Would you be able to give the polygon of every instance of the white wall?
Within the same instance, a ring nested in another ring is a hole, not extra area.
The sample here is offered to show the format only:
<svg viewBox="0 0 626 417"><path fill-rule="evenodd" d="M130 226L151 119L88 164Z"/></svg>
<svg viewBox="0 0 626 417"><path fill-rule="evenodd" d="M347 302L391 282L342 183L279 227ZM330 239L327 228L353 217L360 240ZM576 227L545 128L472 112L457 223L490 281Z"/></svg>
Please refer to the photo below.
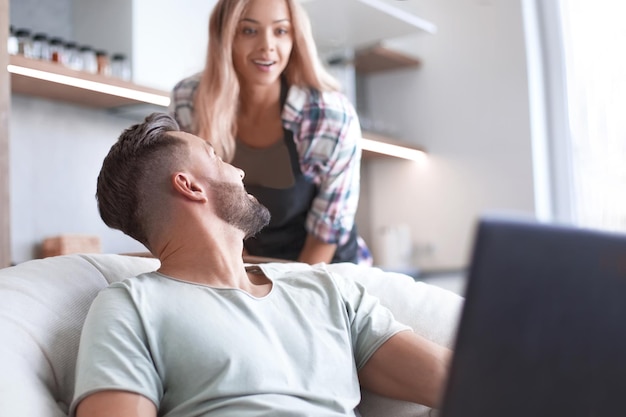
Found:
<svg viewBox="0 0 626 417"><path fill-rule="evenodd" d="M51 37L60 37L66 40L73 39L72 15L69 11L71 7L72 0L46 0L44 5L40 0L10 0L9 4L10 24L17 28L23 28L30 29L32 34L40 32L46 33Z"/></svg>
<svg viewBox="0 0 626 417"><path fill-rule="evenodd" d="M133 0L133 61L134 81L140 84L169 91L177 81L202 70L205 64L208 35L208 25L210 12L217 0Z"/></svg>
<svg viewBox="0 0 626 417"><path fill-rule="evenodd" d="M110 56L117 53L123 53L132 63L132 43L128 41L132 38L132 2L125 0L71 0L71 10L65 12L72 16L72 26L75 40L82 45L88 45L97 50L106 50Z"/></svg>
<svg viewBox="0 0 626 417"><path fill-rule="evenodd" d="M429 164L420 167L408 162L382 161L368 163L371 227L373 248L375 256L383 251L379 237L384 226L408 223L415 246L414 260L422 269L466 267L475 221L480 214L491 211L521 212L526 215L534 213L534 198L525 50L521 5L519 0L421 0L409 2L394 2L438 24L438 34L408 38L395 43L423 60L423 66L418 70L400 71L367 77L364 83L368 110L380 118L395 125L405 140L424 146L429 154Z"/></svg>
<svg viewBox="0 0 626 417"><path fill-rule="evenodd" d="M146 251L145 247L122 233L108 228L99 217L95 197L97 176L104 157L123 129L129 126L131 121L116 117L102 110L94 110L57 102L13 95L10 125L10 142L11 240L12 260L17 263L40 256L39 250L43 239L62 234L80 234L97 235L101 239L103 251L113 253L138 252Z"/></svg>

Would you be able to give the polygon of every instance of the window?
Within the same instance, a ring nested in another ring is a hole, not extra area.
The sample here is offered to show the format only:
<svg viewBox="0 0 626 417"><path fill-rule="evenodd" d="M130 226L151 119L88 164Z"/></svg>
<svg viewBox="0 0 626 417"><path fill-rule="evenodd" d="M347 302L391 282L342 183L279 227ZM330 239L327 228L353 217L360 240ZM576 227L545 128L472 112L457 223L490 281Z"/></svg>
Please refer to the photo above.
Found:
<svg viewBox="0 0 626 417"><path fill-rule="evenodd" d="M622 22L626 12L626 2L611 0L524 0L524 14L528 52L533 142L535 155L538 210L540 217L581 226L616 231L626 231L626 48L626 25Z"/></svg>
<svg viewBox="0 0 626 417"><path fill-rule="evenodd" d="M578 225L611 230L626 231L626 27L623 20L626 15L626 2L611 0L560 0L561 25L565 63L565 77L572 172L571 179L571 200L573 220Z"/></svg>

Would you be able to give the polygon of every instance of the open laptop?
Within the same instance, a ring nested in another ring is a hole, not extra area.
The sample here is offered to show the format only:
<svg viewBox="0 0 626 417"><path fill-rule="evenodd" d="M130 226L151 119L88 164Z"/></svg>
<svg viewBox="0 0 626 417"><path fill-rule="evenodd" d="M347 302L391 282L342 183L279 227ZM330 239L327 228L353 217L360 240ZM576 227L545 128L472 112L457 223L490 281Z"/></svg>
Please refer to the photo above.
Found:
<svg viewBox="0 0 626 417"><path fill-rule="evenodd" d="M583 416L587 417L626 416L626 236L615 234L521 221L497 219L482 219L478 225L466 290L466 298L455 343L455 350L440 415L444 417L562 417Z"/></svg>

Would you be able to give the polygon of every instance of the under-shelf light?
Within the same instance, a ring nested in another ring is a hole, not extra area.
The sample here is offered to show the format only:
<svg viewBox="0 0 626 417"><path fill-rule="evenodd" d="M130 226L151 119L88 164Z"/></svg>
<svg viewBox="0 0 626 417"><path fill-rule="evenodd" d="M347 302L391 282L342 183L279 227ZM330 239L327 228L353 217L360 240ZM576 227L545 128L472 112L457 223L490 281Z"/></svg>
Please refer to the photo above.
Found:
<svg viewBox="0 0 626 417"><path fill-rule="evenodd" d="M421 162L426 161L426 153L421 150L388 143L362 137L361 144L363 150L400 158Z"/></svg>
<svg viewBox="0 0 626 417"><path fill-rule="evenodd" d="M130 88L121 87L103 83L68 76L39 70L15 65L8 65L7 70L11 73L61 84L102 93L144 102L167 107L170 102L169 96L135 90Z"/></svg>

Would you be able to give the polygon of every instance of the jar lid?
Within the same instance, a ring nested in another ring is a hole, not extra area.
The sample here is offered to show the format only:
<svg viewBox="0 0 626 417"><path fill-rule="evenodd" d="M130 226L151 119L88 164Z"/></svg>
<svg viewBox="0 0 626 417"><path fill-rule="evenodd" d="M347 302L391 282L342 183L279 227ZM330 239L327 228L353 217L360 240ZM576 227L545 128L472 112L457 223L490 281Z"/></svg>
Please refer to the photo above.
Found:
<svg viewBox="0 0 626 417"><path fill-rule="evenodd" d="M93 49L92 47L87 45L84 45L79 48L79 50L82 52L86 52L93 51Z"/></svg>
<svg viewBox="0 0 626 417"><path fill-rule="evenodd" d="M33 40L47 40L48 38L47 34L43 33L37 33L33 36Z"/></svg>
<svg viewBox="0 0 626 417"><path fill-rule="evenodd" d="M106 56L109 54L106 51L102 50L97 50L96 53L97 56Z"/></svg>
<svg viewBox="0 0 626 417"><path fill-rule="evenodd" d="M113 55L112 55L111 59L117 61L122 61L126 59L126 55L121 53L117 53Z"/></svg>
<svg viewBox="0 0 626 417"><path fill-rule="evenodd" d="M50 44L53 45L58 45L63 44L63 40L64 39L55 37L50 39Z"/></svg>
<svg viewBox="0 0 626 417"><path fill-rule="evenodd" d="M15 33L16 33L17 36L30 36L31 33L30 30L26 29L17 29Z"/></svg>

